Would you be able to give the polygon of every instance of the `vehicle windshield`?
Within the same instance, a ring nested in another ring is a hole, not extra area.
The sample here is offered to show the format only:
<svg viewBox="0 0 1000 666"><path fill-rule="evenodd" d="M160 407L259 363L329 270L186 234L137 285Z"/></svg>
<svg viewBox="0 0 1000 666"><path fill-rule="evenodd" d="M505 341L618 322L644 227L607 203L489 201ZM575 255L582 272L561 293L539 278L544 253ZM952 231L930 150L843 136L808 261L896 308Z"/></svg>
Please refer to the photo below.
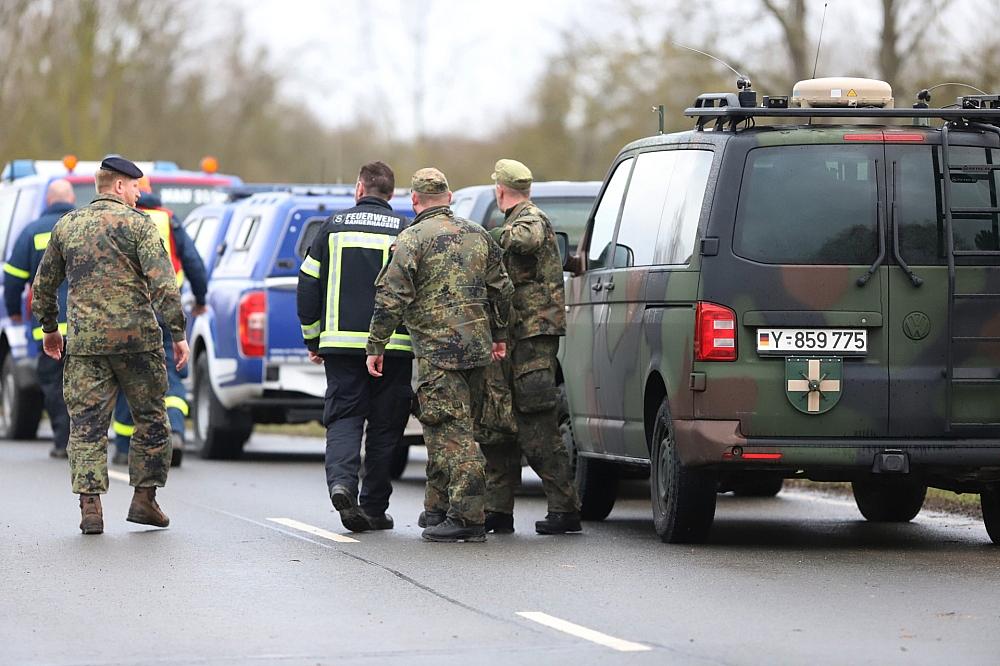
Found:
<svg viewBox="0 0 1000 666"><path fill-rule="evenodd" d="M183 221L192 210L201 205L222 203L226 201L227 195L214 185L182 183L160 183L152 182L153 193L159 196L164 206L174 212L176 219ZM95 187L92 181L87 181L73 184L78 206L87 204L94 199L96 195Z"/></svg>
<svg viewBox="0 0 1000 666"><path fill-rule="evenodd" d="M585 228L595 197L567 197L563 198L547 197L532 198L532 201L542 209L549 218L555 231L565 232L569 238L569 246L575 248L578 244ZM491 230L503 222L503 214L493 202L490 207L485 227Z"/></svg>

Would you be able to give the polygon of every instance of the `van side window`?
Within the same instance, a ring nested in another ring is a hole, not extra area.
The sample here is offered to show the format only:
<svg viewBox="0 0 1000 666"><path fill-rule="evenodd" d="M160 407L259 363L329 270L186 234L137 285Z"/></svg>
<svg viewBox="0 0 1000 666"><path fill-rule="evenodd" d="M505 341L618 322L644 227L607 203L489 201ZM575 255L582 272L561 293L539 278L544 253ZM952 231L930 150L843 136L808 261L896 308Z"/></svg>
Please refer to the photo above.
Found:
<svg viewBox="0 0 1000 666"><path fill-rule="evenodd" d="M937 177L941 172L941 156L939 147L925 146L900 146L897 173L896 203L899 219L900 250L905 260L914 265L947 265L947 240L945 236L945 216L943 198L943 182ZM1000 251L1000 215L993 213L958 213L953 216L953 236L955 250ZM951 175L952 206L970 208L1000 208L1000 183L997 171L985 171L973 174L956 172ZM1000 151L980 147L954 146L950 150L950 159L953 165L985 165L997 163ZM994 264L996 259L988 257L962 257L961 264Z"/></svg>
<svg viewBox="0 0 1000 666"><path fill-rule="evenodd" d="M249 249L259 222L259 216L248 216L242 220L235 236L233 247L233 251L244 251Z"/></svg>
<svg viewBox="0 0 1000 666"><path fill-rule="evenodd" d="M877 180L875 164L882 146L805 145L758 148L750 151L745 166L737 211L734 238L734 253L745 258L771 264L809 264L870 265L877 255Z"/></svg>
<svg viewBox="0 0 1000 666"><path fill-rule="evenodd" d="M316 238L329 217L314 217L306 222L303 230L300 236L296 249L296 253L299 259L304 259L306 254L312 246Z"/></svg>
<svg viewBox="0 0 1000 666"><path fill-rule="evenodd" d="M216 237L220 223L220 218L216 217L207 217L202 220L195 242L195 245L199 254L204 261L209 261L212 254L216 252Z"/></svg>
<svg viewBox="0 0 1000 666"><path fill-rule="evenodd" d="M627 258L627 266L644 266L656 264L685 264L689 261L693 248L712 159L712 152L703 150L669 150L639 154L626 196L617 242L619 256Z"/></svg>
<svg viewBox="0 0 1000 666"><path fill-rule="evenodd" d="M0 241L6 238L13 214L18 195L18 190L12 188L0 191ZM2 253L4 248L0 243L0 253Z"/></svg>
<svg viewBox="0 0 1000 666"><path fill-rule="evenodd" d="M588 259L588 270L612 267L615 253L612 249L612 242L621 206L622 199L634 159L630 158L618 164L610 178L595 212L589 240Z"/></svg>

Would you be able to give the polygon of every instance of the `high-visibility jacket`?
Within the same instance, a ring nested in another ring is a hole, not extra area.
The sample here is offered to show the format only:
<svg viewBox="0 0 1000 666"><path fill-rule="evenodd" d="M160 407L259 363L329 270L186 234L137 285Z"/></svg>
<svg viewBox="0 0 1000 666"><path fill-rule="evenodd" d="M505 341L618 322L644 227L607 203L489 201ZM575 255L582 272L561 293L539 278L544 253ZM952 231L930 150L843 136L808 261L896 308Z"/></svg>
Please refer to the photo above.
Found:
<svg viewBox="0 0 1000 666"><path fill-rule="evenodd" d="M304 259L300 269L297 293L297 309L305 344L310 350L323 354L347 354L364 355L374 306L375 280L390 258L395 237L409 223L407 218L393 211L387 202L375 197L364 197L355 207L334 214L325 222ZM412 346L409 334L401 326L392 336L386 348L387 355L412 355Z"/></svg>
<svg viewBox="0 0 1000 666"><path fill-rule="evenodd" d="M65 203L56 203L47 207L40 218L26 226L16 241L9 260L4 265L4 296L6 309L9 316L23 314L22 309L21 297L25 287L33 280L56 223L64 214L74 209L72 205ZM68 285L64 282L58 290L58 328L63 335L67 334L66 318ZM27 332L30 339L37 342L42 341L43 333L40 324L32 314L30 327ZM28 309L30 313L31 299L31 291L29 287L28 294Z"/></svg>
<svg viewBox="0 0 1000 666"><path fill-rule="evenodd" d="M159 233L168 251L172 265L174 269L176 277L176 282L179 287L183 285L185 277L183 268L171 230L171 215L167 210L156 208L140 208L156 225Z"/></svg>

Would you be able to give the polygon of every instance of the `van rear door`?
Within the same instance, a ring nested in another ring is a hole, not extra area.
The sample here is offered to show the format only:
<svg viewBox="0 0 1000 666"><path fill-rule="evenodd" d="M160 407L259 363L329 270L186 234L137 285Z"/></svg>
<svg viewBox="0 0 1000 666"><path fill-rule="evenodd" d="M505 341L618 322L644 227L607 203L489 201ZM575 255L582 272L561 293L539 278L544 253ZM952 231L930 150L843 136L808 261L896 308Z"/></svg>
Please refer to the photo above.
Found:
<svg viewBox="0 0 1000 666"><path fill-rule="evenodd" d="M724 159L702 262L701 301L730 308L735 316L738 361L694 361L694 371L705 374L705 390L695 393L695 418L739 420L742 435L762 437L876 437L888 434L888 341L883 321L886 292L886 267L880 267L880 233L884 228L884 151L880 135L848 141L843 129L809 130L811 145L782 145L763 134L746 151L735 150L745 142L730 141ZM740 183L738 202L732 195L721 183ZM706 321L705 326L731 327L727 322Z"/></svg>
<svg viewBox="0 0 1000 666"><path fill-rule="evenodd" d="M1000 253L1000 182L995 167L1000 161L997 145L996 136L986 140L982 134L952 132L949 153L952 209L961 208L967 211L953 213L954 280L955 302L949 313L949 268L942 151L937 133L927 133L922 141L906 145L887 145L887 160L900 255L916 277L914 281L900 268L894 266L889 279L890 417L890 433L894 436L935 437L1000 436ZM950 388L947 373L949 345L952 353L953 377ZM982 168L962 169L956 167L972 165Z"/></svg>

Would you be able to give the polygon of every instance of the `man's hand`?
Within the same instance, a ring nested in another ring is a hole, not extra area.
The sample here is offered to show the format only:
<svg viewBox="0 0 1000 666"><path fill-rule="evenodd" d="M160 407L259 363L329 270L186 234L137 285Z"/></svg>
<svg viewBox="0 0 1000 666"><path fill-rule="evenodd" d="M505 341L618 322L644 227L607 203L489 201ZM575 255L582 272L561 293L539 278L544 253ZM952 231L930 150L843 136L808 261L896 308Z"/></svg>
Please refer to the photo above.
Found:
<svg viewBox="0 0 1000 666"><path fill-rule="evenodd" d="M316 352L309 349L308 354L309 361L315 364L319 365L323 365L324 361L323 357Z"/></svg>
<svg viewBox="0 0 1000 666"><path fill-rule="evenodd" d="M507 347L505 342L494 342L492 345L492 351L491 353L493 361L501 361L506 357Z"/></svg>
<svg viewBox="0 0 1000 666"><path fill-rule="evenodd" d="M189 357L189 347L187 341L183 339L183 341L173 343L173 351L175 362L175 367L177 371L182 370L187 364Z"/></svg>
<svg viewBox="0 0 1000 666"><path fill-rule="evenodd" d="M191 314L192 318L200 316L207 312L207 306L204 304L197 304L192 307Z"/></svg>
<svg viewBox="0 0 1000 666"><path fill-rule="evenodd" d="M45 354L51 358L58 361L62 358L63 342L63 338L59 330L43 334L43 349Z"/></svg>
<svg viewBox="0 0 1000 666"><path fill-rule="evenodd" d="M15 315L10 315L10 319L13 323L17 324L21 324L24 320L22 315L20 314L13 314Z"/></svg>
<svg viewBox="0 0 1000 666"><path fill-rule="evenodd" d="M382 377L383 361L383 356L381 355L376 356L372 355L368 355L366 361L367 368L370 375L374 377Z"/></svg>

